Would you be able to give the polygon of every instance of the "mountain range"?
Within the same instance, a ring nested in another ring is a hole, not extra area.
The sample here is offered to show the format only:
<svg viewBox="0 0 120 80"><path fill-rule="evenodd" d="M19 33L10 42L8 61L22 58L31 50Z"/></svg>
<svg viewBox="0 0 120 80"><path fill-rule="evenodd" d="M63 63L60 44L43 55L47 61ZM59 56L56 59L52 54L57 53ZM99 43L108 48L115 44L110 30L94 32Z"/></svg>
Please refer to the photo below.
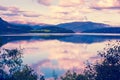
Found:
<svg viewBox="0 0 120 80"><path fill-rule="evenodd" d="M24 33L75 33L71 30L70 30L63 28L58 27L54 25L45 25L39 26L41 25L36 25L22 24L9 23L1 18L0 19L0 34L9 34Z"/></svg>
<svg viewBox="0 0 120 80"><path fill-rule="evenodd" d="M20 26L22 25L17 25L9 23L6 21L4 21L1 17L0 20L0 34L4 34L17 33L26 33L30 31L31 30L33 29L29 26L22 26L24 25Z"/></svg>
<svg viewBox="0 0 120 80"><path fill-rule="evenodd" d="M89 22L75 22L67 23L59 24L56 26L61 27L67 29L73 30L75 32L82 32L88 30L99 29L104 28L110 26L108 25L100 23L98 23L87 21Z"/></svg>
<svg viewBox="0 0 120 80"><path fill-rule="evenodd" d="M8 34L23 33L75 33L73 32L78 33L120 33L120 27L113 27L109 25L100 23L90 22L91 21L85 22L75 22L65 23L54 25L47 25L49 24L45 25L37 25L21 24L10 23L6 21L1 18L0 19L0 34Z"/></svg>
<svg viewBox="0 0 120 80"><path fill-rule="evenodd" d="M120 33L120 27L109 27L105 28L97 29L82 31L85 33Z"/></svg>

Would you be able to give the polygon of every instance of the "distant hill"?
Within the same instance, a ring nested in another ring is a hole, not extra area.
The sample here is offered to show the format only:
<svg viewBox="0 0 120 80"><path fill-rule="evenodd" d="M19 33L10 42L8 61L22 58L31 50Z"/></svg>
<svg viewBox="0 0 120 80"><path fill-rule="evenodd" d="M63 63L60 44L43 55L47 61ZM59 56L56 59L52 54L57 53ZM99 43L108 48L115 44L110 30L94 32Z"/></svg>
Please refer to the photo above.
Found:
<svg viewBox="0 0 120 80"><path fill-rule="evenodd" d="M64 23L56 25L47 25L49 24L45 25L37 25L21 24L9 23L1 18L0 19L0 34L6 34L21 33L69 33L80 32L95 33L120 33L120 28L118 27L112 27L108 25L100 23L88 22L78 22Z"/></svg>
<svg viewBox="0 0 120 80"><path fill-rule="evenodd" d="M61 27L66 29L73 30L75 32L82 32L86 30L90 30L104 28L110 26L105 24L100 23L88 22L70 22L72 23L67 23L59 24L56 26Z"/></svg>
<svg viewBox="0 0 120 80"><path fill-rule="evenodd" d="M1 18L0 19L0 34L7 34L22 33L73 33L73 31L68 29L58 27L49 25L36 25L22 24L14 24L16 23L12 24L14 23L9 23Z"/></svg>
<svg viewBox="0 0 120 80"><path fill-rule="evenodd" d="M46 26L48 27L43 27L39 29L35 30L31 30L32 33L75 33L71 30L67 30L69 29L62 28L55 26Z"/></svg>
<svg viewBox="0 0 120 80"><path fill-rule="evenodd" d="M106 28L102 28L100 29L88 30L82 32L86 33L120 33L120 27L108 27Z"/></svg>
<svg viewBox="0 0 120 80"><path fill-rule="evenodd" d="M1 17L0 20L0 34L4 34L17 33L26 33L30 31L31 30L33 29L29 26L17 25L9 23L6 21L4 21Z"/></svg>

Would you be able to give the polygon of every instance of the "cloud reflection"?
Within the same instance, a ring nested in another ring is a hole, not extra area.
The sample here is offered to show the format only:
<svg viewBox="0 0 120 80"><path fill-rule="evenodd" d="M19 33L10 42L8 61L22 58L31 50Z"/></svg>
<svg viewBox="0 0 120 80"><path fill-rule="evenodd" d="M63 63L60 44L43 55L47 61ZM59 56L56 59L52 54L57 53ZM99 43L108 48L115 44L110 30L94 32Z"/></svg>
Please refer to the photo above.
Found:
<svg viewBox="0 0 120 80"><path fill-rule="evenodd" d="M85 66L84 64L85 62L85 61L90 59L91 61L93 60L94 62L96 58L97 60L96 54L97 56L97 51L101 50L107 45L105 45L107 42L108 41L104 42L89 44L81 44L83 43L78 44L66 42L62 42L57 40L47 40L45 41L42 40L38 41L28 41L12 42L7 44L2 47L9 48L11 48L11 44L13 49L14 48L19 48L20 45L23 49L24 47L24 63L31 65L36 71L40 72L42 68L61 69L59 70L70 70L68 69L79 71L77 70L81 71Z"/></svg>

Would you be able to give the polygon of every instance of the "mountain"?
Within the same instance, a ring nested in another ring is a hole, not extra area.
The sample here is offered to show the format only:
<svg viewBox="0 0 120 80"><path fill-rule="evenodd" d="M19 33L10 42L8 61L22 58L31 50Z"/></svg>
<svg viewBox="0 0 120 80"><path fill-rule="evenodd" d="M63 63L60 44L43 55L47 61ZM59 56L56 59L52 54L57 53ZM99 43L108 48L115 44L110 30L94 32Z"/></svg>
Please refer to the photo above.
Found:
<svg viewBox="0 0 120 80"><path fill-rule="evenodd" d="M9 23L6 21L4 21L1 17L0 20L0 34L4 34L17 33L26 33L30 31L31 30L33 29L29 26L17 25Z"/></svg>
<svg viewBox="0 0 120 80"><path fill-rule="evenodd" d="M46 24L42 25L36 24L38 25L32 25L31 27L35 30L43 28L49 26L54 26L56 25Z"/></svg>
<svg viewBox="0 0 120 80"><path fill-rule="evenodd" d="M86 33L120 33L120 27L108 27L106 28L102 28L100 29L88 30L82 32Z"/></svg>
<svg viewBox="0 0 120 80"><path fill-rule="evenodd" d="M67 29L72 30L75 32L82 32L86 30L100 29L101 28L108 27L109 25L104 24L100 23L88 22L70 22L72 23L67 23L59 24L56 26Z"/></svg>
<svg viewBox="0 0 120 80"><path fill-rule="evenodd" d="M9 23L1 18L0 19L0 34L8 34L23 33L73 33L73 31L68 29L57 27L53 25L36 25L22 24Z"/></svg>
<svg viewBox="0 0 120 80"><path fill-rule="evenodd" d="M80 32L95 33L120 33L120 28L118 27L111 27L108 25L100 23L88 22L78 22L64 23L56 25L37 25L21 24L17 24L9 23L1 18L0 19L0 34L6 34L21 33L31 33L29 32L34 33L69 33Z"/></svg>
<svg viewBox="0 0 120 80"><path fill-rule="evenodd" d="M35 30L30 31L33 33L75 33L73 31L68 29L62 28L55 26L45 26L47 27L43 27Z"/></svg>

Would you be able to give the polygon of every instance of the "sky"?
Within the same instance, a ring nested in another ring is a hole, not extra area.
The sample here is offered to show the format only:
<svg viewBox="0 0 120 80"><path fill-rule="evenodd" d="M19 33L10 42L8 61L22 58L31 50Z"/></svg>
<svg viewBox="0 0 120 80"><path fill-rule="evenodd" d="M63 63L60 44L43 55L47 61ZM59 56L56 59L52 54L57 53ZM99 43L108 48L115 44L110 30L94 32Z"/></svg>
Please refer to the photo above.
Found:
<svg viewBox="0 0 120 80"><path fill-rule="evenodd" d="M29 23L32 24L57 24L70 22L81 21L89 21L103 23L116 26L120 26L120 0L0 0L0 17L1 17L5 20L11 22L27 24Z"/></svg>

